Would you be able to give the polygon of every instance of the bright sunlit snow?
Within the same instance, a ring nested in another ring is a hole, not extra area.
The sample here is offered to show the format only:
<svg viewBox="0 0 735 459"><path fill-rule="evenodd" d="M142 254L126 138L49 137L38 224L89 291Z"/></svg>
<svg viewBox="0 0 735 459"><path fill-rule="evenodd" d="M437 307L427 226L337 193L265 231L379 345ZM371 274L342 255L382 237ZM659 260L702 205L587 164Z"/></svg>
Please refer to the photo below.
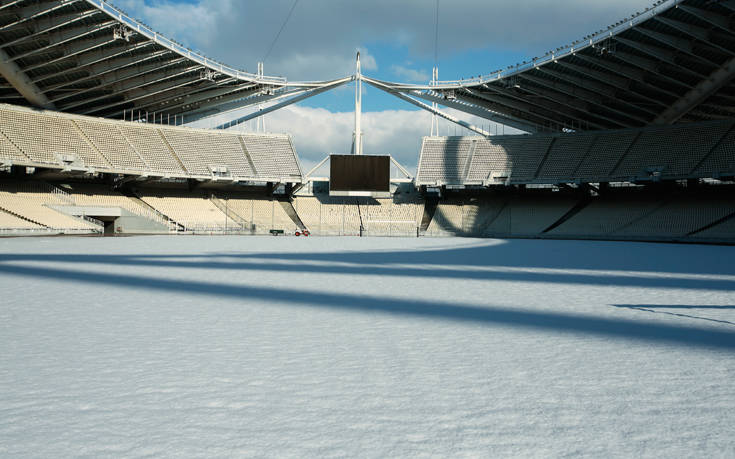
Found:
<svg viewBox="0 0 735 459"><path fill-rule="evenodd" d="M123 238L21 238L0 240L0 456L54 457L147 456L395 457L400 456L584 456L734 457L735 448L735 247L606 242L520 240L246 237L161 237Z"/></svg>

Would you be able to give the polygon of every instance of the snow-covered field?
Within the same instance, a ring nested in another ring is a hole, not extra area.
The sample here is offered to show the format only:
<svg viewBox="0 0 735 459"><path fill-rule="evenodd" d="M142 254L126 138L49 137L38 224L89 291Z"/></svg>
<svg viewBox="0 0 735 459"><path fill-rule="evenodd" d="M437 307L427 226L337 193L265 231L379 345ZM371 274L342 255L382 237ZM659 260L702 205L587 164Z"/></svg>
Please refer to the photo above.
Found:
<svg viewBox="0 0 735 459"><path fill-rule="evenodd" d="M214 237L160 237L124 238L30 238L0 239L0 457L209 456L333 457L460 456L583 456L735 457L735 247L570 241L441 239Z"/></svg>

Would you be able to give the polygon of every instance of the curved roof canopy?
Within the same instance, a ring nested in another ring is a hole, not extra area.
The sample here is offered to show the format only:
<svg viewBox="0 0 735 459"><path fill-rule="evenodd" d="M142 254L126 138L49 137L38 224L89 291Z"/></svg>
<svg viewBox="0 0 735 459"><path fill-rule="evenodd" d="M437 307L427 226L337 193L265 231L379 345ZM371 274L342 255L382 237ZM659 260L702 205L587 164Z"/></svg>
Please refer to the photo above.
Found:
<svg viewBox="0 0 735 459"><path fill-rule="evenodd" d="M211 114L235 104L241 106L310 91L349 81L288 83L285 78L260 75L237 70L207 58L157 33L101 0L3 0L0 5L0 102L29 105L86 115L119 118L131 110L167 115L189 114L187 120Z"/></svg>
<svg viewBox="0 0 735 459"><path fill-rule="evenodd" d="M662 0L646 10L544 56L485 76L433 85L414 85L381 81L360 75L322 82L288 82L285 78L264 76L236 70L191 51L134 20L102 0L2 0L0 10L0 102L30 105L81 114L119 118L127 111L154 112L163 116L186 114L188 121L226 110L293 96L275 107L299 101L357 78L430 111L432 102L532 132L547 131L614 129L734 117L735 113L735 0Z"/></svg>
<svg viewBox="0 0 735 459"><path fill-rule="evenodd" d="M488 119L502 121L528 131L548 131L614 129L683 122L731 118L735 115L735 31L734 27L735 0L666 0L568 46L558 48L542 57L487 75L460 81L440 82L435 86L401 84L365 79L368 83L399 96L434 102Z"/></svg>

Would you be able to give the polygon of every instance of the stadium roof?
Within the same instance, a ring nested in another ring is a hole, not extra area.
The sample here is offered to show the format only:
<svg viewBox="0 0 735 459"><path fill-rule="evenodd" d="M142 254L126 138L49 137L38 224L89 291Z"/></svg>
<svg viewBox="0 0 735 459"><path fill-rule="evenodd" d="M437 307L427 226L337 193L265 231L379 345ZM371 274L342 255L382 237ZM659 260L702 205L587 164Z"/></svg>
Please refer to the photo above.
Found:
<svg viewBox="0 0 735 459"><path fill-rule="evenodd" d="M571 44L551 51L542 57L497 71L489 75L459 81L439 82L436 86L393 83L364 78L367 82L413 103L434 102L488 119L499 121L530 132L543 131L613 129L682 122L732 118L735 113L735 32L734 28L735 0L664 0L645 10Z"/></svg>
<svg viewBox="0 0 735 459"><path fill-rule="evenodd" d="M433 102L530 132L547 131L614 129L725 118L735 116L735 32L734 28L735 0L662 0L644 11L543 56L485 76L430 85L414 85L381 81L362 76L358 77L375 86L430 111ZM320 82L288 82L285 78L260 75L237 70L207 58L159 34L101 0L1 0L0 13L0 102L36 106L74 113L116 118L131 110L165 116L186 114L189 121L233 108L285 98L275 109L354 80L355 76Z"/></svg>
<svg viewBox="0 0 735 459"><path fill-rule="evenodd" d="M212 114L231 105L242 106L294 95L314 94L346 82L351 78L327 82L311 82L289 83L285 78L260 75L237 70L203 56L159 34L102 0L1 0L0 5L0 102L34 106L79 114L118 118L131 110L164 116L187 113L187 121Z"/></svg>

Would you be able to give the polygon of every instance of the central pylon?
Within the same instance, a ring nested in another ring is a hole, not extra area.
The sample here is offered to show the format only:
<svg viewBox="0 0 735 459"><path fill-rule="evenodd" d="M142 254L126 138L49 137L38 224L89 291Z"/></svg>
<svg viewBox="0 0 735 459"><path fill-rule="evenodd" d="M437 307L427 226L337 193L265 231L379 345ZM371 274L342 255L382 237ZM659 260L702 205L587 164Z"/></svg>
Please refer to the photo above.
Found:
<svg viewBox="0 0 735 459"><path fill-rule="evenodd" d="M360 54L358 50L356 59L355 90L355 126L353 134L352 150L352 154L357 155L363 155L363 147L361 127L361 109L362 87L362 80L360 60Z"/></svg>
<svg viewBox="0 0 735 459"><path fill-rule="evenodd" d="M430 136L439 136L439 121L436 112L438 109L438 105L436 102L432 102L432 107L434 111L432 115L431 131ZM438 79L438 66L434 66L432 70L432 79L431 86L433 87L437 85Z"/></svg>

